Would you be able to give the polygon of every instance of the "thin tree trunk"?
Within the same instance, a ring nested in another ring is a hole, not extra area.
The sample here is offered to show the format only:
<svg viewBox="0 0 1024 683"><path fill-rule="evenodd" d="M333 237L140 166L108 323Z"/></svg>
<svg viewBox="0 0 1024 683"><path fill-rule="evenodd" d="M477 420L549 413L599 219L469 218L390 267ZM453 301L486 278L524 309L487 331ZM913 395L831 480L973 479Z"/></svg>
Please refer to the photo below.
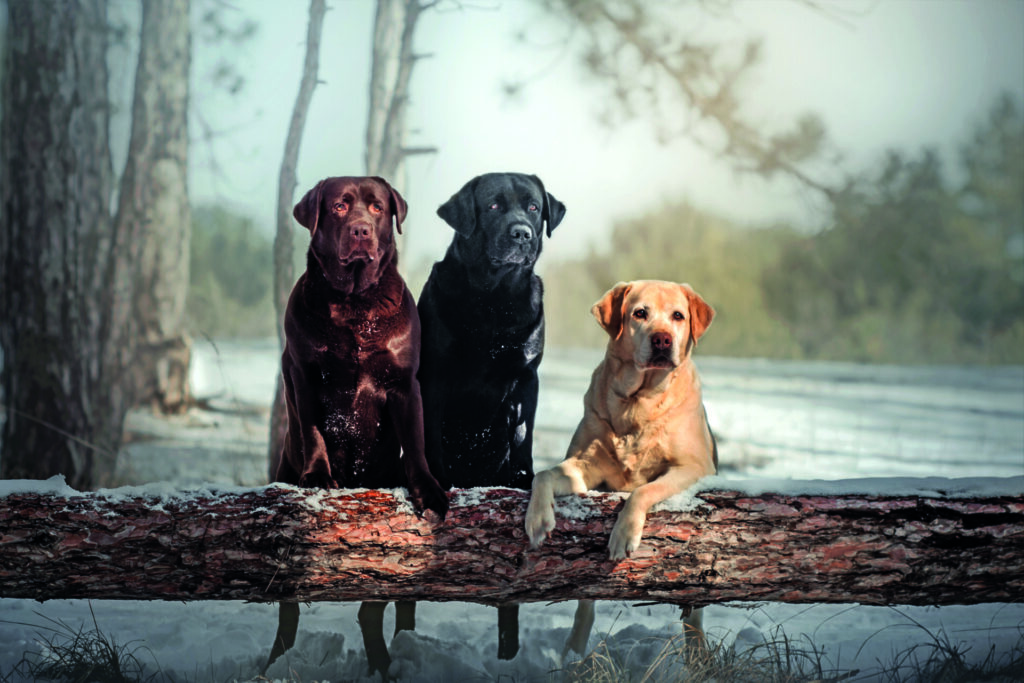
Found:
<svg viewBox="0 0 1024 683"><path fill-rule="evenodd" d="M618 565L607 560L607 540L624 498L616 494L591 494L558 500L558 527L541 549L529 549L522 526L529 492L506 489L454 491L447 521L440 527L416 516L405 498L390 491L312 491L278 485L241 492L202 491L147 495L131 490L82 495L54 485L54 493L10 493L0 500L0 597L195 600L320 601L416 599L494 604L576 598L648 600L697 606L726 601L760 601L938 605L1017 601L1024 595L1024 498L1021 494L950 498L840 494L818 496L702 491L699 504L687 511L659 510L648 517L641 550Z"/></svg>
<svg viewBox="0 0 1024 683"><path fill-rule="evenodd" d="M0 262L2 266L0 340L3 350L2 382L6 413L0 457L0 476L7 478L45 477L62 472L76 488L87 488L107 482L114 468L126 407L124 394L113 381L121 352L104 333L110 329L109 306L121 304L106 283L111 245L109 204L113 185L108 133L106 2L102 0L12 0L9 4L8 50L4 75L2 132Z"/></svg>
<svg viewBox="0 0 1024 683"><path fill-rule="evenodd" d="M143 0L139 58L135 78L131 135L127 163L121 184L114 230L119 251L134 254L134 259L126 264L134 273L116 275L134 301L126 319L115 319L111 335L134 328L130 383L135 403L150 403L164 412L183 412L190 400L188 376L192 344L184 329L185 306L188 287L191 220L187 185L188 139L187 115L189 96L190 44L189 0Z"/></svg>
<svg viewBox="0 0 1024 683"><path fill-rule="evenodd" d="M274 245L274 284L273 293L279 343L283 350L285 341L283 319L290 292L295 280L293 265L293 236L294 224L292 213L296 180L296 169L306 117L318 76L319 54L323 20L326 9L325 0L311 0L309 12L305 61L298 95L293 110L279 175L275 240ZM287 418L281 374L277 377L271 413L269 443L269 481L275 477L287 427Z"/></svg>

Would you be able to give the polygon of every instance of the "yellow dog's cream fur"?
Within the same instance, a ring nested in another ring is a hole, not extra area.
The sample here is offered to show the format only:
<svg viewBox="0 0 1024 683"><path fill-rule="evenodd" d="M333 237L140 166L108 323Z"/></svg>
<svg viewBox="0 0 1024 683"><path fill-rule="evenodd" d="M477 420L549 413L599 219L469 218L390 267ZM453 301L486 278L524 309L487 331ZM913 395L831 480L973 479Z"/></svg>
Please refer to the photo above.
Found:
<svg viewBox="0 0 1024 683"><path fill-rule="evenodd" d="M605 357L596 369L584 400L585 413L571 441L565 461L554 468L536 473L526 517L526 531L533 547L539 546L555 526L553 497L602 488L631 493L613 528L608 546L611 559L625 559L639 547L646 516L653 505L683 491L703 477L716 472L715 448L702 403L700 379L689 353L710 324L715 312L692 288L684 284L647 280L616 284L591 310L610 337Z"/></svg>

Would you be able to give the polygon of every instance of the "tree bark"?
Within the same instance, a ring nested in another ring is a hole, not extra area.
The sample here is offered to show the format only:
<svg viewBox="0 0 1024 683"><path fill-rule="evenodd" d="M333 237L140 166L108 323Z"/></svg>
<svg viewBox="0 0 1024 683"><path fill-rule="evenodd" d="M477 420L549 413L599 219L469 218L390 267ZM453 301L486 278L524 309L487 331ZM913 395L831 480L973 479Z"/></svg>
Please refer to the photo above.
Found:
<svg viewBox="0 0 1024 683"><path fill-rule="evenodd" d="M1020 494L962 498L841 494L810 496L704 491L689 511L658 510L648 517L641 549L632 558L616 564L607 560L606 542L624 498L618 494L592 494L559 499L557 528L541 549L529 549L522 526L529 493L508 488L453 491L450 515L440 527L416 516L400 491L313 491L274 485L253 490L166 492L129 489L96 494L16 492L0 499L0 597L194 600L325 601L415 599L493 604L578 598L651 600L697 606L726 601L760 601L938 605L1019 601L1024 593L1024 500Z"/></svg>
<svg viewBox="0 0 1024 683"><path fill-rule="evenodd" d="M102 0L18 0L9 3L8 49L4 72L2 139L0 230L0 308L0 343L3 349L2 385L6 410L0 468L3 478L46 477L63 472L74 487L85 488L104 482L113 472L126 409L123 392L111 380L122 352L103 336L111 326L106 303L120 303L105 284L111 243L109 203L113 184L108 132L106 3Z"/></svg>
<svg viewBox="0 0 1024 683"><path fill-rule="evenodd" d="M135 78L131 136L126 167L121 182L114 231L118 254L132 254L132 260L121 260L115 268L132 270L114 275L122 296L133 301L131 308L120 307L110 330L113 343L124 344L131 360L128 380L134 403L149 403L163 412L173 413L185 411L190 401L188 377L192 343L185 331L185 305L188 288L191 221L187 184L190 47L189 0L143 0L139 55Z"/></svg>
<svg viewBox="0 0 1024 683"><path fill-rule="evenodd" d="M311 0L303 73L296 101L294 105L279 175L274 253L274 278L273 295L279 344L283 351L285 340L283 320L291 290L296 280L293 265L293 237L294 223L292 212L295 201L294 193L297 182L297 162L309 106L318 77L319 53L323 21L326 10L325 0ZM287 415L282 377L278 374L271 411L268 466L268 481L275 478L287 428Z"/></svg>

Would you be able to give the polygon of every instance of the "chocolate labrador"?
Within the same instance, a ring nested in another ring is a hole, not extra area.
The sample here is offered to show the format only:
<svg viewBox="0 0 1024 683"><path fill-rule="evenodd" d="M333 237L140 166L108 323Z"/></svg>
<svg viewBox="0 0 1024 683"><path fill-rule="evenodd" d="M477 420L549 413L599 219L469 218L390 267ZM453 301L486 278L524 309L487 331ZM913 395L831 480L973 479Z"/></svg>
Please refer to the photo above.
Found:
<svg viewBox="0 0 1024 683"><path fill-rule="evenodd" d="M443 260L435 264L417 303L424 331L419 379L423 388L427 463L443 486L460 488L494 486L529 488L533 479L532 444L538 389L538 369L545 339L541 280L534 272L545 231L548 238L564 217L565 206L547 191L539 177L517 173L491 173L473 178L437 210L438 215L456 231ZM499 609L499 658L511 659L518 650L517 606L511 605Z"/></svg>
<svg viewBox="0 0 1024 683"><path fill-rule="evenodd" d="M405 200L384 180L377 177L335 177L322 180L297 203L292 214L311 234L306 270L292 289L284 319L286 342L281 362L287 408L287 432L275 480L308 488L378 488L407 487L412 504L420 511L431 510L443 519L448 509L447 495L429 471L424 452L422 401L418 373L421 328L413 298L398 272L394 228L400 232L407 208ZM386 675L390 660L381 630L385 603L363 603L359 617L370 667ZM295 603L282 603L278 633L266 668L294 643L299 611Z"/></svg>

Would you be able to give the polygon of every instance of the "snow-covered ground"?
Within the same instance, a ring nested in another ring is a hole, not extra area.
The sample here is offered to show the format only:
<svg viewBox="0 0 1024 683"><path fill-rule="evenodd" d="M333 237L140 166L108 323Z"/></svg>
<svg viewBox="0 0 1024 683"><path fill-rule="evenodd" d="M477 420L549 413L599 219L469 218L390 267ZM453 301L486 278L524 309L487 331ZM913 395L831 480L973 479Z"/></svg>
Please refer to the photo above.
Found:
<svg viewBox="0 0 1024 683"><path fill-rule="evenodd" d="M699 358L709 417L719 440L723 476L741 479L843 479L873 477L1018 477L1024 475L1024 368L922 368ZM73 630L98 628L130 649L150 673L160 670L171 680L206 681L251 680L265 659L276 627L277 606L234 602L30 601L0 599L0 682L27 653L44 651L40 638L61 622ZM194 388L214 409L167 420L138 411L128 418L132 439L123 452L121 476L125 483L168 482L184 487L202 484L258 485L266 482L267 409L279 360L275 341L198 343L195 351ZM706 608L703 621L710 640L742 649L784 633L799 646L821 650L828 669L862 671L854 680L874 680L896 654L912 649L923 660L938 637L960 645L968 660L1009 652L1024 632L1024 605L953 606L938 608L892 608L839 605L736 604ZM498 661L495 609L460 603L420 603L415 632L402 632L391 641L392 674L404 681L562 680L562 646L573 620L574 602L521 606L521 650L515 661ZM303 607L297 644L267 674L299 680L369 680L356 618L357 604L319 604ZM582 396L600 352L549 350L542 365L541 394L537 419L535 464L538 469L559 461L581 412ZM680 634L679 612L674 607L608 602L599 604L591 646L606 638L610 652L638 675L654 662L667 637Z"/></svg>

